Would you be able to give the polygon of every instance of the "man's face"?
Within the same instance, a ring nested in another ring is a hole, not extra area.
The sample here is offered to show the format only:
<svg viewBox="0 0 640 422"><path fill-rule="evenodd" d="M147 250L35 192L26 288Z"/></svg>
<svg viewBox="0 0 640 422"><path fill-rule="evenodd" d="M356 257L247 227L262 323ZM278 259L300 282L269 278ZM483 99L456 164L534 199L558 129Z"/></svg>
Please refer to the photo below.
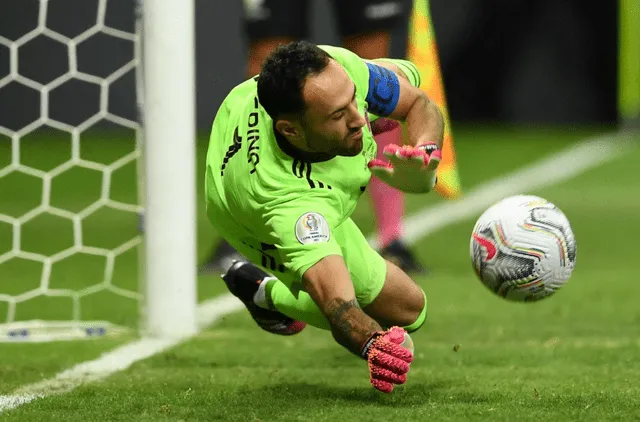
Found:
<svg viewBox="0 0 640 422"><path fill-rule="evenodd" d="M302 128L306 146L310 151L327 153L344 156L354 156L360 153L363 147L363 133L362 129L366 122L365 118L358 112L355 96L355 85L341 66L334 60L330 60L329 65L319 74L307 78L303 90L303 98L306 105L306 110L300 123Z"/></svg>

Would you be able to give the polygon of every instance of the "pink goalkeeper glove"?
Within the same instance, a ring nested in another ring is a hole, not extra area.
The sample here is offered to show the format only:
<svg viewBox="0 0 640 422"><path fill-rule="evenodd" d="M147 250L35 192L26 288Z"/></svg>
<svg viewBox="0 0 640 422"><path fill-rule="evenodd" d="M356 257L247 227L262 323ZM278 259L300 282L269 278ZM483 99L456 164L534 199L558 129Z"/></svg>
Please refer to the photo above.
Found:
<svg viewBox="0 0 640 422"><path fill-rule="evenodd" d="M410 338L407 334L408 342L405 338L406 331L399 327L393 327L388 330L374 333L362 349L361 356L367 360L370 373L370 381L373 387L382 392L391 393L394 388L394 384L402 384L406 382L406 375L410 368L410 364L413 359L413 352L406 347L405 341L412 344Z"/></svg>
<svg viewBox="0 0 640 422"><path fill-rule="evenodd" d="M437 180L436 171L441 159L441 152L435 143L426 143L413 147L409 146L387 145L384 150L384 155L389 158L389 162L377 159L371 161L367 164L373 175L389 185L404 192L411 193L425 193L432 190Z"/></svg>

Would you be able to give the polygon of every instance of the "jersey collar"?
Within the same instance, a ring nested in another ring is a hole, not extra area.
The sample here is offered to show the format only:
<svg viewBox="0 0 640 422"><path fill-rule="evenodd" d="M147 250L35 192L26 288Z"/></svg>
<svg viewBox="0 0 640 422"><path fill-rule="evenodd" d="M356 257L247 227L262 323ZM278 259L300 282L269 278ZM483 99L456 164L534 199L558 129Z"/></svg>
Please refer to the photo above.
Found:
<svg viewBox="0 0 640 422"><path fill-rule="evenodd" d="M311 163L316 162L321 162L328 161L336 157L334 156L325 154L313 153L306 152L299 149L294 146L281 134L277 131L274 123L272 128L275 136L276 142L279 148L286 154L292 158L298 160Z"/></svg>

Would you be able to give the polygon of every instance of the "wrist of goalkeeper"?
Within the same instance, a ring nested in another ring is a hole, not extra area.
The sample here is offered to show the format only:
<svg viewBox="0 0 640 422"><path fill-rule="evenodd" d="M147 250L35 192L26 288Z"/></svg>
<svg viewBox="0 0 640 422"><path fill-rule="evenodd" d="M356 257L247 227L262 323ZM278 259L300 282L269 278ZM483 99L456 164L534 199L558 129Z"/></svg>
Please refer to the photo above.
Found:
<svg viewBox="0 0 640 422"><path fill-rule="evenodd" d="M441 145L433 142L423 142L425 143L418 144L415 148L423 151L430 157L437 151L438 163L440 162L441 156ZM437 172L434 170L432 174L433 185L437 184Z"/></svg>
<svg viewBox="0 0 640 422"><path fill-rule="evenodd" d="M404 350L409 351L409 354L402 353L402 359L407 359L412 360L412 349L412 342L407 333L403 328L395 326L385 330L381 330L372 334L362 347L359 354L364 360L368 360L370 355L376 347L380 345L380 342L389 342L393 344L401 346Z"/></svg>
<svg viewBox="0 0 640 422"><path fill-rule="evenodd" d="M413 148L421 150L427 153L427 155L431 156L431 154L440 149L440 148L437 143L433 142L422 142Z"/></svg>

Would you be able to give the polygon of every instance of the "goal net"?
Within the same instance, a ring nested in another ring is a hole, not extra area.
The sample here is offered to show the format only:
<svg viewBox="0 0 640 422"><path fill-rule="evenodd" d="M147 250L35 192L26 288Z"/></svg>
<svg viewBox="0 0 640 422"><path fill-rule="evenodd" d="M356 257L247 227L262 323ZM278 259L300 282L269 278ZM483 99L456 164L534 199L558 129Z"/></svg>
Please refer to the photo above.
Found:
<svg viewBox="0 0 640 422"><path fill-rule="evenodd" d="M164 139L145 139L154 146L143 154L143 89L143 42L146 29L142 2L119 0L18 0L0 3L0 341L43 341L135 333L165 324L159 314L168 313L170 306L191 306L193 294L188 292L171 303L175 280L163 265L176 264L169 259L159 264L155 276L146 271L152 251L156 260L163 261L163 253L169 254L178 228L165 225L170 219L162 209L169 202L186 198L172 197L171 185L160 199L152 196L161 191L155 186L167 183L155 168L164 166L172 152ZM169 23L162 19L179 19L182 14L160 9L168 1L155 0L151 31L158 38L155 26ZM140 230L140 217L148 202L155 204L147 219L153 220L147 230L162 227L145 241ZM150 45L150 60L155 60L162 45ZM183 285L194 283L193 272L185 271ZM165 118L160 113L174 110L149 111L154 121ZM162 107L163 93L152 92L153 97ZM189 311L180 311L177 318L186 313L186 329L190 330ZM183 13L189 14L189 1L181 2ZM186 144L177 142L184 150L183 155L191 152ZM153 186L143 190L146 175ZM185 177L172 177L179 183L191 180ZM165 73L156 78L170 84ZM176 218L185 218L178 206ZM156 160L148 168L148 159ZM163 335L162 328L153 333ZM184 229L190 235L188 224Z"/></svg>

